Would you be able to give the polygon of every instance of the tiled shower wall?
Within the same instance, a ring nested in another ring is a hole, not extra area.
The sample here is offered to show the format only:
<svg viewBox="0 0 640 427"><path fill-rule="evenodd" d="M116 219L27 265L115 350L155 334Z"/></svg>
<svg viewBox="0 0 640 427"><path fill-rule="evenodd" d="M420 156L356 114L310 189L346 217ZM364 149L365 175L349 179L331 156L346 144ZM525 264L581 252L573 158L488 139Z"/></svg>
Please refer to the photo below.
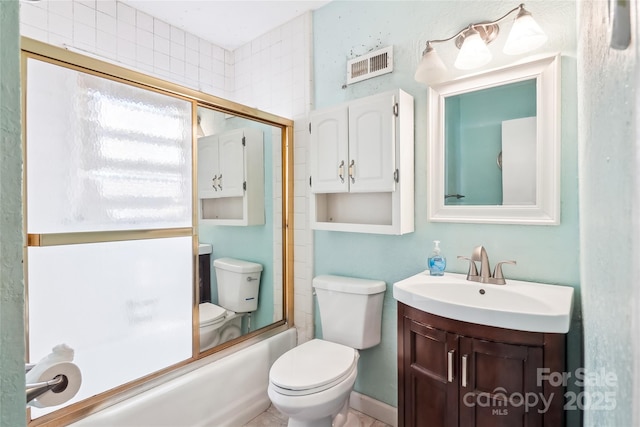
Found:
<svg viewBox="0 0 640 427"><path fill-rule="evenodd" d="M97 55L126 67L207 93L276 114L294 119L294 159L295 196L294 205L294 287L295 321L300 343L313 338L313 308L311 292L312 261L312 235L308 223L307 153L307 117L311 104L311 46L312 22L310 13L298 17L231 52L118 1L112 0L44 0L39 2L20 2L20 26L21 35L57 46L69 46L89 55ZM281 245L274 247L276 265L281 265Z"/></svg>

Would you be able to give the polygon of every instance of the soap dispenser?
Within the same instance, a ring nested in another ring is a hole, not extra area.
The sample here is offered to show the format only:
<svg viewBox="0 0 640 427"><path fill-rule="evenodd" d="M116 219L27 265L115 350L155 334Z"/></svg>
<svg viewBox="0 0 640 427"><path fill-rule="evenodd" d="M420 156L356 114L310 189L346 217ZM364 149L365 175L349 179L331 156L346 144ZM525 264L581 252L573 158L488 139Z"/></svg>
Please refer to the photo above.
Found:
<svg viewBox="0 0 640 427"><path fill-rule="evenodd" d="M440 241L434 239L434 246L433 251L431 255L428 259L428 264L431 277L432 276L443 276L445 271L446 263L446 258L441 254L441 250L439 246Z"/></svg>

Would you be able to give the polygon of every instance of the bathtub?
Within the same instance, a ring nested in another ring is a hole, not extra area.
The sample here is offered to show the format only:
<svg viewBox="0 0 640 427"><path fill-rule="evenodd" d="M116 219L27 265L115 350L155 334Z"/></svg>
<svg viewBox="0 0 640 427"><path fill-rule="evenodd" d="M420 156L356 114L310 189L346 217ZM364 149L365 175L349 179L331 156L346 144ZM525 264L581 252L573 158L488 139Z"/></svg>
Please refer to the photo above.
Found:
<svg viewBox="0 0 640 427"><path fill-rule="evenodd" d="M292 328L283 332L200 367L183 375L106 408L70 425L74 427L104 426L133 427L167 427L242 426L268 408L270 404L267 392L269 370L274 361L282 354L295 346L296 340L296 330Z"/></svg>

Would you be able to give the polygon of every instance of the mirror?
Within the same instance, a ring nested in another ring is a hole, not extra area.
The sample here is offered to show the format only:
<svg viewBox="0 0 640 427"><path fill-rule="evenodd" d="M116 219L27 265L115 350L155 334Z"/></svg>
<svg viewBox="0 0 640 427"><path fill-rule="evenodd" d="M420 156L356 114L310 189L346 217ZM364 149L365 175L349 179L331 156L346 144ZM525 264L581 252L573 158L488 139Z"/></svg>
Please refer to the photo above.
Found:
<svg viewBox="0 0 640 427"><path fill-rule="evenodd" d="M428 216L430 221L450 222L557 225L560 219L560 130L559 126L560 56L556 55L445 82L429 88L429 193Z"/></svg>
<svg viewBox="0 0 640 427"><path fill-rule="evenodd" d="M212 253L200 255L200 352L205 351L283 319L282 232L282 194L281 190L282 152L281 148L282 132L281 128L199 105L197 109L198 128L198 236L200 244L210 245L204 251ZM261 271L248 273L246 277L240 276L245 264L231 265L225 274L216 270L216 260L223 259L249 263ZM217 313L225 311L227 315L217 329L206 325ZM252 295L238 293L236 280L242 280L243 289ZM245 306L243 301L253 302Z"/></svg>

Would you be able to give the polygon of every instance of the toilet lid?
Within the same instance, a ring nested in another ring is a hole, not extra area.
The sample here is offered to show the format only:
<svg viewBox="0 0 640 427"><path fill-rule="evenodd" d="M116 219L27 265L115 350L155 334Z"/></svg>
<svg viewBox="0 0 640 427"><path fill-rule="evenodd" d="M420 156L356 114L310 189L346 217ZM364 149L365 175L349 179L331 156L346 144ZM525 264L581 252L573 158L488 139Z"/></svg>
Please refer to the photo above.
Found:
<svg viewBox="0 0 640 427"><path fill-rule="evenodd" d="M215 323L224 319L226 313L225 309L221 307L211 303L201 303L199 306L199 319L201 327Z"/></svg>
<svg viewBox="0 0 640 427"><path fill-rule="evenodd" d="M339 344L318 339L314 339L292 349L278 358L270 370L270 382L288 394L309 394L301 391L317 392L330 387L352 372L357 365L358 355L355 349Z"/></svg>

